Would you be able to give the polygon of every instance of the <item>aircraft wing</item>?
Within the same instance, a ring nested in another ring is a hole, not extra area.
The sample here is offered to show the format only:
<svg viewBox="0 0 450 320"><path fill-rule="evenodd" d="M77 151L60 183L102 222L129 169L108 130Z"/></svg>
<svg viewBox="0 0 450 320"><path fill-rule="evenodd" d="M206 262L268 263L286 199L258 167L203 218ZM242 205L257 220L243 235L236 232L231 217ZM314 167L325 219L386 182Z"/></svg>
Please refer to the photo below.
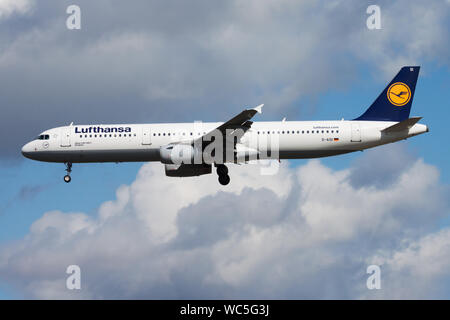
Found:
<svg viewBox="0 0 450 320"><path fill-rule="evenodd" d="M202 141L204 146L212 141L212 137L216 136L215 132L216 130L220 131L224 139L229 135L233 134L236 129L242 129L242 135L250 128L253 123L250 119L257 113L262 113L263 104L262 104L252 109L248 109L244 110L240 113L231 119L225 122L217 128L195 140ZM242 137L238 136L238 140Z"/></svg>

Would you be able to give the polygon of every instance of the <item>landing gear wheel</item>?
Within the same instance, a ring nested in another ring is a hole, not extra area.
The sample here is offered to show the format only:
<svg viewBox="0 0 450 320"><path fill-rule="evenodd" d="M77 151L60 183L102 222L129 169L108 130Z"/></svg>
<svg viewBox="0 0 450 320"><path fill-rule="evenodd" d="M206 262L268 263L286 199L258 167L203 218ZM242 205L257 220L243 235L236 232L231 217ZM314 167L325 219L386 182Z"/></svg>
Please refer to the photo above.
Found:
<svg viewBox="0 0 450 320"><path fill-rule="evenodd" d="M230 179L229 175L225 174L227 175L219 175L219 179L218 177L219 182L221 185L225 185L229 184L230 180Z"/></svg>
<svg viewBox="0 0 450 320"><path fill-rule="evenodd" d="M219 176L226 175L228 174L228 169L226 165L222 164L218 165L217 164L217 168L216 171Z"/></svg>
<svg viewBox="0 0 450 320"><path fill-rule="evenodd" d="M65 162L66 168L67 175L64 176L64 181L67 183L71 182L71 179L70 174L72 170L72 164L71 162L67 162L66 164Z"/></svg>

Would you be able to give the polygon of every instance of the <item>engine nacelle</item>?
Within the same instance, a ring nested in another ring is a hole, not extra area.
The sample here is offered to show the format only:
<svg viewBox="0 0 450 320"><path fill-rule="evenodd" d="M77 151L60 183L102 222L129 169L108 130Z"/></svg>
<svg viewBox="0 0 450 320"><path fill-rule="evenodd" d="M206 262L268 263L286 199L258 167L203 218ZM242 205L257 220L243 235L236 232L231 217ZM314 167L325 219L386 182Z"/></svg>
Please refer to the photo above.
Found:
<svg viewBox="0 0 450 320"><path fill-rule="evenodd" d="M211 165L203 164L184 164L180 165L170 164L165 164L165 170L166 176L175 177L187 177L198 176L206 174L210 174L212 171L212 167Z"/></svg>
<svg viewBox="0 0 450 320"><path fill-rule="evenodd" d="M173 164L177 165L186 164L194 164L194 161L199 154L197 150L193 146L186 144L168 144L170 145L160 146L160 158L162 163L167 164ZM201 161L201 153L200 155L200 163Z"/></svg>
<svg viewBox="0 0 450 320"><path fill-rule="evenodd" d="M236 144L235 160L238 164L239 163L245 162L251 160L257 160L259 156L259 151L255 149L250 148L241 144Z"/></svg>

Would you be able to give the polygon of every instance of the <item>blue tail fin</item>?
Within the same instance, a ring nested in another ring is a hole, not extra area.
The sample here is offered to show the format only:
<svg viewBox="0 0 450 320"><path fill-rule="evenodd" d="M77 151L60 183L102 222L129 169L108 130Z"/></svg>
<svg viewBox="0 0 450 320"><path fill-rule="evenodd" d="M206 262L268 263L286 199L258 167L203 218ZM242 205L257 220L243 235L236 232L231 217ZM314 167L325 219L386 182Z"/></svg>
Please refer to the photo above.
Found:
<svg viewBox="0 0 450 320"><path fill-rule="evenodd" d="M354 120L390 121L397 121L399 122L409 118L410 111L420 67L418 66L404 66L399 72L373 103L362 115Z"/></svg>

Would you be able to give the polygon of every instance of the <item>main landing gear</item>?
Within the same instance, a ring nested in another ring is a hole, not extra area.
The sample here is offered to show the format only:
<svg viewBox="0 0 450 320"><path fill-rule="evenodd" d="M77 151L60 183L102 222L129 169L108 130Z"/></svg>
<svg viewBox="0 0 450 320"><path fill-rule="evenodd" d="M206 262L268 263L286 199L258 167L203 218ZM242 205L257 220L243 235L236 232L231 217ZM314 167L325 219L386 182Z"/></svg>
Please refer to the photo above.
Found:
<svg viewBox="0 0 450 320"><path fill-rule="evenodd" d="M218 175L218 180L221 185L225 185L229 184L230 180L230 178L228 174L228 168L224 165L222 164L216 165L217 168L216 171Z"/></svg>
<svg viewBox="0 0 450 320"><path fill-rule="evenodd" d="M72 164L71 162L67 162L66 164L65 162L67 175L64 176L64 181L67 183L71 182L71 179L70 174L72 170Z"/></svg>

